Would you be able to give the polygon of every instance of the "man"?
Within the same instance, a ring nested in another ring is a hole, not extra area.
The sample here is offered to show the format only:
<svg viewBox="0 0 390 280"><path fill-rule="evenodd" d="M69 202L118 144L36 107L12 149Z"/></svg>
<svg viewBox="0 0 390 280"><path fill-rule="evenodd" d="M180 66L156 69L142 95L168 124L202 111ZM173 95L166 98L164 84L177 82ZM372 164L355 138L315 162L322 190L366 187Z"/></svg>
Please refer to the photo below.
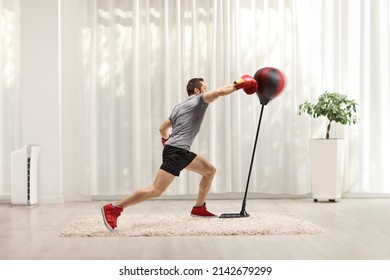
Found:
<svg viewBox="0 0 390 280"><path fill-rule="evenodd" d="M202 176L199 186L198 196L195 205L191 211L191 215L205 217L217 217L214 214L207 211L205 201L216 171L215 167L202 157L190 151L191 144L199 131L208 105L216 100L221 96L225 96L239 89L243 89L248 94L252 94L256 91L258 86L256 81L250 75L244 75L233 83L211 91L206 91L207 87L202 78L194 78L188 81L187 87L188 99L174 107L172 112L168 119L164 120L160 127L160 133L162 138L163 150L163 163L158 171L152 184L143 188L137 190L133 193L127 196L115 204L107 204L101 208L104 222L107 228L112 232L117 226L117 219L125 208L130 206L161 195L172 182L180 173L184 169L198 173Z"/></svg>

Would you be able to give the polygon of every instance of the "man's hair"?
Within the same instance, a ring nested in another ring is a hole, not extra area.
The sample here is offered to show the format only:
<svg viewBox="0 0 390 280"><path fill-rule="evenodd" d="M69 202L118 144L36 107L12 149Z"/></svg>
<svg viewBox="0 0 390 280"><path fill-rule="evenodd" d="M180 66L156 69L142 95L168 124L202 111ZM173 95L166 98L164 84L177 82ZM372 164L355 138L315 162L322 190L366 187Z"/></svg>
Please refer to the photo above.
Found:
<svg viewBox="0 0 390 280"><path fill-rule="evenodd" d="M187 91L189 97L195 93L195 88L201 90L202 85L201 81L202 82L205 80L202 78L193 78L189 80L187 84Z"/></svg>

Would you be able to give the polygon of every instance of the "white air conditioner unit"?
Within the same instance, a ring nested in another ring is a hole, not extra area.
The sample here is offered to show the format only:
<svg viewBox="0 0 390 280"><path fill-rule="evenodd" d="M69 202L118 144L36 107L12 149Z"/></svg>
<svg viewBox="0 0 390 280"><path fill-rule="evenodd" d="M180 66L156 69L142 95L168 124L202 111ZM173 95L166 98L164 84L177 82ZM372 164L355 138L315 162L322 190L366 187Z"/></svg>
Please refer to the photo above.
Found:
<svg viewBox="0 0 390 280"><path fill-rule="evenodd" d="M33 206L38 203L38 160L40 148L39 146L27 145L16 151L11 152L11 204L16 205L22 205Z"/></svg>

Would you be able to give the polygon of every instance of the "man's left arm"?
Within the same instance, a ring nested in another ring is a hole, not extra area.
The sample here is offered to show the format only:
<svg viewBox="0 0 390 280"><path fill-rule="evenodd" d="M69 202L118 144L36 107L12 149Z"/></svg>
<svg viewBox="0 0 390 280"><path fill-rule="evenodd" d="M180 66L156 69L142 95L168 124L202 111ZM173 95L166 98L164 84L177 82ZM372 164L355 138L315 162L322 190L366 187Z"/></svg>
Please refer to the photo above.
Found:
<svg viewBox="0 0 390 280"><path fill-rule="evenodd" d="M252 77L248 75L243 75L242 77L235 81L231 84L223 86L215 90L204 93L204 101L207 103L211 103L213 102L221 96L224 96L229 94L239 89L244 89L245 93L249 94L253 94L257 90L258 86L257 81Z"/></svg>
<svg viewBox="0 0 390 280"><path fill-rule="evenodd" d="M215 90L209 91L205 93L204 94L204 101L207 103L211 103L213 102L221 96L224 96L229 94L235 91L236 89L236 88L235 84L230 84L221 87Z"/></svg>

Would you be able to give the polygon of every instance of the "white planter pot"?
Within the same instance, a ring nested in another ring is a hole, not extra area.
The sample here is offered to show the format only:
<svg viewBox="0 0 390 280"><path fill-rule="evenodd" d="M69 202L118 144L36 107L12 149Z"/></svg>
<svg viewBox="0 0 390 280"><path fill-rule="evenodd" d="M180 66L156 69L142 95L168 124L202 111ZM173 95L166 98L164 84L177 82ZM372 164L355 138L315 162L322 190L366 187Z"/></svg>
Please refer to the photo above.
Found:
<svg viewBox="0 0 390 280"><path fill-rule="evenodd" d="M312 190L314 201L325 200L334 202L340 199L342 194L343 184L344 151L344 144L343 139L310 139L310 161Z"/></svg>

